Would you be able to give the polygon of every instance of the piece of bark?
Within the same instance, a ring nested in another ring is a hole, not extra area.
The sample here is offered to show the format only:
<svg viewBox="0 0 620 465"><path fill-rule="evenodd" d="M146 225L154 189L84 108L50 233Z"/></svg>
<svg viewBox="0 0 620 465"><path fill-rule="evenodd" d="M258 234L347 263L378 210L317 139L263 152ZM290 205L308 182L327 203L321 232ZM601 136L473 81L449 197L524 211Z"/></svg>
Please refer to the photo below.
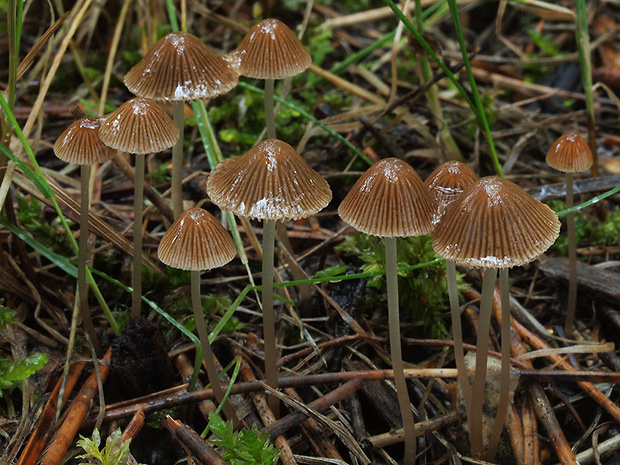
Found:
<svg viewBox="0 0 620 465"><path fill-rule="evenodd" d="M620 273L615 272L585 264L577 261L577 276L578 294L580 301L591 303L592 301L599 302L604 302L615 305L620 301ZM558 257L550 260L540 266L540 270L549 278L559 281L563 284L568 283L569 269L569 262L567 258L563 257Z"/></svg>
<svg viewBox="0 0 620 465"><path fill-rule="evenodd" d="M179 421L168 416L160 420L160 424L163 426L196 458L205 465L226 465L226 463L217 452L210 447L194 430Z"/></svg>

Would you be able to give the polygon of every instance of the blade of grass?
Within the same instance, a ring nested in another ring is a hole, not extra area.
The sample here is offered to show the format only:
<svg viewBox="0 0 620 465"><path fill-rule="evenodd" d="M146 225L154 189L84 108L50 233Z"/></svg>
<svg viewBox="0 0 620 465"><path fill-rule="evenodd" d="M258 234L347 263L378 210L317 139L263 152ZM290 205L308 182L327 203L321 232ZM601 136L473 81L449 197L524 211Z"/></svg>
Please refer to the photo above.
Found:
<svg viewBox="0 0 620 465"><path fill-rule="evenodd" d="M465 41L463 34L456 0L447 0L455 29L456 34L469 80L472 94L477 111L474 112L482 129L485 134L489 148L491 152L493 164L497 175L503 178L503 173L492 137L484 107L482 103L475 79L473 74Z"/></svg>
<svg viewBox="0 0 620 465"><path fill-rule="evenodd" d="M457 78L432 49L428 43L417 29L392 0L383 0L389 6L398 18L405 26L429 55L433 59L446 75L459 92L470 108L476 117L480 126L485 133L496 171L499 176L503 176L502 170L491 135L486 117L473 76L462 33L458 11L455 0L448 0L449 5L460 46L463 53L463 58L470 80L474 101L471 100L467 92L460 83Z"/></svg>
<svg viewBox="0 0 620 465"><path fill-rule="evenodd" d="M588 116L589 144L593 155L592 176L597 178L598 174L598 162L596 142L596 132L594 114L591 57L591 52L588 28L588 20L585 0L576 0L576 34L582 83L584 90L586 106Z"/></svg>

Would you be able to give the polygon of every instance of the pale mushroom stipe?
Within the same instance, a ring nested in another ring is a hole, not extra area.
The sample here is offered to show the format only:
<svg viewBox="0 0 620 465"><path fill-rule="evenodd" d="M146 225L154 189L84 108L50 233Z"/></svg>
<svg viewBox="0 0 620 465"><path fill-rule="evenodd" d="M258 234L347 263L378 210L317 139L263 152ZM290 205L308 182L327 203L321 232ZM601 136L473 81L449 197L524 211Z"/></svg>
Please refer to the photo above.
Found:
<svg viewBox="0 0 620 465"><path fill-rule="evenodd" d="M153 152L159 152L173 146L178 139L179 133L172 119L153 101L143 98L135 98L126 102L113 112L103 118L99 130L99 136L105 144L117 150L135 154L134 221L134 230L132 286L132 309L131 316L135 318L140 316L142 300L142 229L145 159L145 154Z"/></svg>
<svg viewBox="0 0 620 465"><path fill-rule="evenodd" d="M376 163L360 177L339 206L338 213L341 218L357 230L370 235L382 237L385 243L386 257L386 277L388 302L390 350L394 374L394 382L396 387L404 432L405 448L404 465L412 465L416 461L416 438L414 418L412 413L404 371L400 338L400 328L396 237L418 236L432 232L433 206L428 190L413 168L406 163L396 158L388 158Z"/></svg>
<svg viewBox="0 0 620 465"><path fill-rule="evenodd" d="M560 224L558 217L549 207L536 200L514 183L499 177L492 176L483 178L468 187L448 209L433 231L433 247L439 256L458 265L483 269L484 273L479 314L479 325L476 349L476 366L469 404L468 421L472 454L476 458L494 459L509 405L510 351L510 323L508 277L508 268L529 263L546 251L555 241L559 234ZM497 269L500 269L500 288L502 309L501 344L502 360L501 364L500 393L496 419L485 451L483 432L482 406L484 400L491 312Z"/></svg>
<svg viewBox="0 0 620 465"><path fill-rule="evenodd" d="M224 160L212 171L207 181L207 193L215 205L236 215L263 220L262 302L263 310L263 325L265 348L265 368L267 384L275 389L278 385L276 362L277 355L275 325L275 317L273 305L273 262L275 231L275 222L300 219L313 215L327 206L332 196L329 186L325 180L309 166L301 156L289 145L277 139L268 139L258 144L242 156ZM277 398L270 396L270 406L276 415L279 410Z"/></svg>

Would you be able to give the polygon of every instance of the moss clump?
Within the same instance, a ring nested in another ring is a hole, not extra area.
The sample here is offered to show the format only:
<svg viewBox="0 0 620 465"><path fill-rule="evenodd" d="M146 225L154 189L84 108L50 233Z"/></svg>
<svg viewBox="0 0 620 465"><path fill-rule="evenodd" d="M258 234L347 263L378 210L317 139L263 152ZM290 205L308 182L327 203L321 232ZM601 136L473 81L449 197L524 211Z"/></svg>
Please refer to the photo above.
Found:
<svg viewBox="0 0 620 465"><path fill-rule="evenodd" d="M399 272L399 293L400 307L403 320L423 325L425 332L431 337L446 337L450 334L444 323L449 313L449 301L445 271L445 265L440 262L423 268ZM354 258L358 265L366 272L379 272L385 270L385 248L383 243L379 238L358 233L353 236L347 237L343 243L336 247L343 255ZM430 235L416 237L402 238L397 239L398 253L397 258L398 268L432 261L439 258L432 248L432 241ZM379 274L369 279L367 286L375 289L382 294L385 290L385 274ZM459 288L462 288L462 276L458 275Z"/></svg>

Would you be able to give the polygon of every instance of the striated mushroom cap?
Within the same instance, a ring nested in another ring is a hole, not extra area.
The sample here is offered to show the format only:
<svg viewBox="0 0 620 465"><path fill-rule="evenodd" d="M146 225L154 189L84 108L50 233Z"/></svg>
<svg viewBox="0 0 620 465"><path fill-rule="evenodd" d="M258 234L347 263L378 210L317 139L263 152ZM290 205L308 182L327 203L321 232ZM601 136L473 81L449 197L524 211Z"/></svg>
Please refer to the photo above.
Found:
<svg viewBox="0 0 620 465"><path fill-rule="evenodd" d="M457 161L449 161L442 164L435 169L424 182L425 186L428 188L431 199L434 203L435 207L433 222L435 224L440 220L448 206L455 201L468 186L476 182L478 179L477 175L468 166L461 162Z"/></svg>
<svg viewBox="0 0 620 465"><path fill-rule="evenodd" d="M173 146L178 139L179 135L178 129L169 115L153 101L143 98L135 98L126 102L113 112L104 117L99 129L99 136L106 145L115 149L135 154L143 154L162 151Z"/></svg>
<svg viewBox="0 0 620 465"><path fill-rule="evenodd" d="M217 165L210 175L207 182L207 192L213 203L224 210L230 211L239 216L265 220L295 220L308 217L323 209L330 202L332 195L328 183L306 163L304 159L288 144L278 139L268 139L256 145L244 155L225 160Z"/></svg>
<svg viewBox="0 0 620 465"><path fill-rule="evenodd" d="M387 158L373 165L359 178L340 205L338 211L341 218L357 230L370 235L386 237L404 237L424 235L431 232L432 226L433 205L427 189L418 175L412 167L403 161L395 158Z"/></svg>
<svg viewBox="0 0 620 465"><path fill-rule="evenodd" d="M580 135L573 133L567 133L558 138L551 146L548 152L546 159L547 163L553 168L559 171L572 173L575 172L581 172L589 169L593 163L593 155L588 144Z"/></svg>
<svg viewBox="0 0 620 465"><path fill-rule="evenodd" d="M127 73L124 80L125 84L130 91L138 96L160 101L192 101L202 99L209 99L228 92L238 84L238 76L226 59L214 52L196 37L191 34L183 32L172 32L163 37L145 54L144 58Z"/></svg>
<svg viewBox="0 0 620 465"><path fill-rule="evenodd" d="M281 79L294 76L303 72L309 67L312 62L311 56L293 32L283 23L276 19L266 19L261 21L248 31L239 45L229 56L230 62L240 75L260 79Z"/></svg>
<svg viewBox="0 0 620 465"><path fill-rule="evenodd" d="M161 240L157 252L160 261L165 264L174 268L185 270L198 271L207 270L223 266L232 260L236 254L236 247L231 237L215 217L205 210L200 208L192 208L183 212L170 227Z"/></svg>
<svg viewBox="0 0 620 465"><path fill-rule="evenodd" d="M459 265L480 268L506 268L523 265L534 260L543 253L555 242L560 230L560 221L551 208L536 200L513 182L493 176L480 179L477 183L470 185L450 207L435 228L433 232L433 247L438 255Z"/></svg>
<svg viewBox="0 0 620 465"><path fill-rule="evenodd" d="M56 141L53 148L55 155L64 162L82 165L90 165L103 163L111 159L115 155L116 151L103 143L98 135L98 131L100 123L99 119L82 118L69 126L59 137Z"/></svg>

